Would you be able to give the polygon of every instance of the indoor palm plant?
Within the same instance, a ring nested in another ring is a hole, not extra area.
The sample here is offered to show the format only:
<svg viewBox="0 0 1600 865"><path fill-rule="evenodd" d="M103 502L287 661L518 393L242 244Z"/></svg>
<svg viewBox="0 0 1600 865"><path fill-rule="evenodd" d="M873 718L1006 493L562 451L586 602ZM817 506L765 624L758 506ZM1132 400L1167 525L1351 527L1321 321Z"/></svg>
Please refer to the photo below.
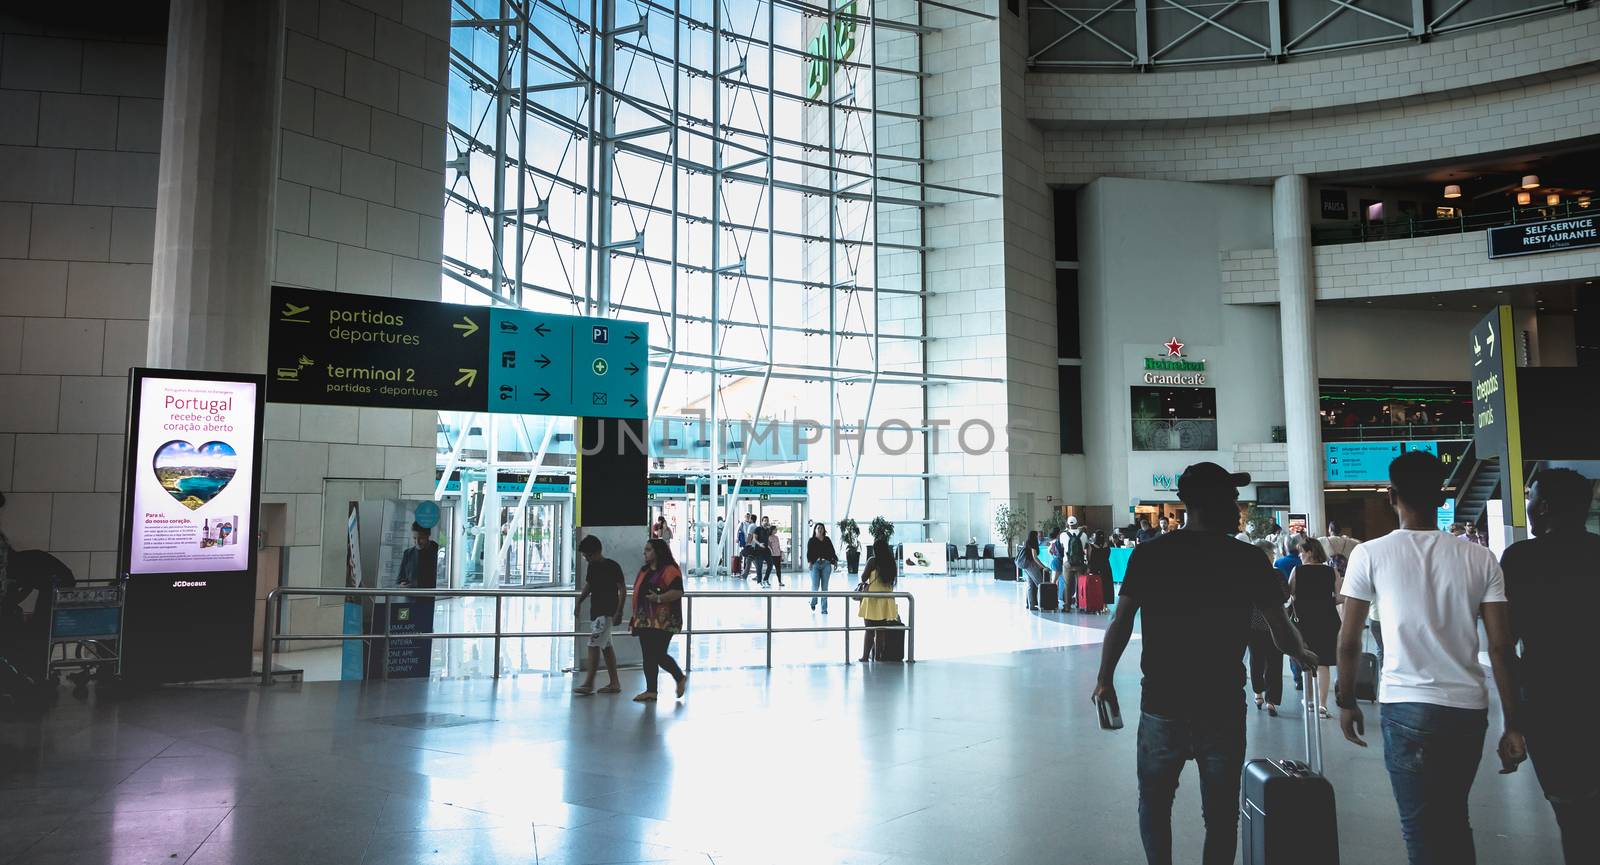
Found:
<svg viewBox="0 0 1600 865"><path fill-rule="evenodd" d="M854 518L846 517L839 520L837 524L841 539L846 549L846 556L847 572L852 575L858 574L861 557L860 529Z"/></svg>

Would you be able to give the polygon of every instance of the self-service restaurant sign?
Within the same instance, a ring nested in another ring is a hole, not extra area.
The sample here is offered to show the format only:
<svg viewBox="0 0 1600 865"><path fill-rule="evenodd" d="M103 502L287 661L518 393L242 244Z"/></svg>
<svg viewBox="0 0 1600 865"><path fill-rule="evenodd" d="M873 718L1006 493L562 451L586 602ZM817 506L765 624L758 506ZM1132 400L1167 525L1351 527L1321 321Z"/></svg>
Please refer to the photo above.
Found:
<svg viewBox="0 0 1600 865"><path fill-rule="evenodd" d="M1587 214L1580 216L1535 223L1495 227L1487 230L1489 255L1491 259L1600 246L1600 214Z"/></svg>

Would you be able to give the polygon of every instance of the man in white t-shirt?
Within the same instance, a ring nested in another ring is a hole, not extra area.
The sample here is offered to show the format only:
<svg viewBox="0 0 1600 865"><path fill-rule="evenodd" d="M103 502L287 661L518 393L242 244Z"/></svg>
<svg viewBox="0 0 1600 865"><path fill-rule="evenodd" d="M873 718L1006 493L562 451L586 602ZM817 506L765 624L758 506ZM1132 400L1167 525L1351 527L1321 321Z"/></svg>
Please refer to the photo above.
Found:
<svg viewBox="0 0 1600 865"><path fill-rule="evenodd" d="M1352 552L1342 592L1346 599L1338 649L1339 671L1336 698L1346 739L1364 747L1364 717L1353 695L1362 635L1370 604L1382 601L1386 642L1380 688L1385 756L1411 865L1472 865L1476 862L1467 804L1486 734L1488 698L1484 673L1478 661L1478 619L1481 614L1489 642L1491 663L1504 714L1504 731L1498 747L1504 773L1513 772L1526 757L1526 746L1516 724L1518 697L1511 678L1515 647L1500 566L1487 548L1461 543L1437 528L1435 514L1443 499L1444 465L1434 455L1414 450L1390 464L1390 502L1400 520L1399 530L1357 546Z"/></svg>

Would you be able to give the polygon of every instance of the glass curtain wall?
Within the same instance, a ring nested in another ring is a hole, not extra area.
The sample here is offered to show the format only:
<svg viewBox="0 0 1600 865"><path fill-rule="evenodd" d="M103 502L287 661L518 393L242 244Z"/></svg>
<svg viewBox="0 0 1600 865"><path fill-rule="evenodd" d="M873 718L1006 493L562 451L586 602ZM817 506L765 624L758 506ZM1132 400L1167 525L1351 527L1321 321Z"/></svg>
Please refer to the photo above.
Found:
<svg viewBox="0 0 1600 865"><path fill-rule="evenodd" d="M728 561L734 534L704 531L715 514L734 522L761 498L753 481L797 480L807 487L806 521L885 517L897 523L896 541L924 537L927 517L927 438L924 359L921 41L926 32L917 0L822 0L822 5L784 0L455 0L451 43L443 299L648 322L651 471L686 482L683 508L657 508L673 517L676 535L702 545L685 559L706 569ZM447 414L440 421L440 498L472 494L452 491L451 477L500 478L480 485L483 501L463 501L465 551L489 575L500 572L527 508L517 480L572 470L572 418ZM790 543L803 543L806 526L798 525Z"/></svg>

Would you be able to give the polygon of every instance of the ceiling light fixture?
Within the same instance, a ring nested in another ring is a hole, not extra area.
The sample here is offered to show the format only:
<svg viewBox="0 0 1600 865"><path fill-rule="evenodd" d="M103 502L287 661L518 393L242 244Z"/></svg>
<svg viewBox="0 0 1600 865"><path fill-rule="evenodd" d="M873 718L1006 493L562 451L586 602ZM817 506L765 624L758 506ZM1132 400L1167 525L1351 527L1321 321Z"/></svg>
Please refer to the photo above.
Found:
<svg viewBox="0 0 1600 865"><path fill-rule="evenodd" d="M1546 197L1546 202L1548 206L1556 206L1560 204L1560 195L1557 193L1549 193Z"/></svg>
<svg viewBox="0 0 1600 865"><path fill-rule="evenodd" d="M1462 197L1461 186L1454 184L1449 184L1444 187L1443 199L1454 199Z"/></svg>
<svg viewBox="0 0 1600 865"><path fill-rule="evenodd" d="M1532 189L1540 186L1540 178L1536 175L1530 174L1522 177L1521 184L1521 188L1526 189Z"/></svg>
<svg viewBox="0 0 1600 865"><path fill-rule="evenodd" d="M1532 200L1531 193L1525 191L1517 192L1516 199L1517 204L1525 206L1530 205Z"/></svg>

